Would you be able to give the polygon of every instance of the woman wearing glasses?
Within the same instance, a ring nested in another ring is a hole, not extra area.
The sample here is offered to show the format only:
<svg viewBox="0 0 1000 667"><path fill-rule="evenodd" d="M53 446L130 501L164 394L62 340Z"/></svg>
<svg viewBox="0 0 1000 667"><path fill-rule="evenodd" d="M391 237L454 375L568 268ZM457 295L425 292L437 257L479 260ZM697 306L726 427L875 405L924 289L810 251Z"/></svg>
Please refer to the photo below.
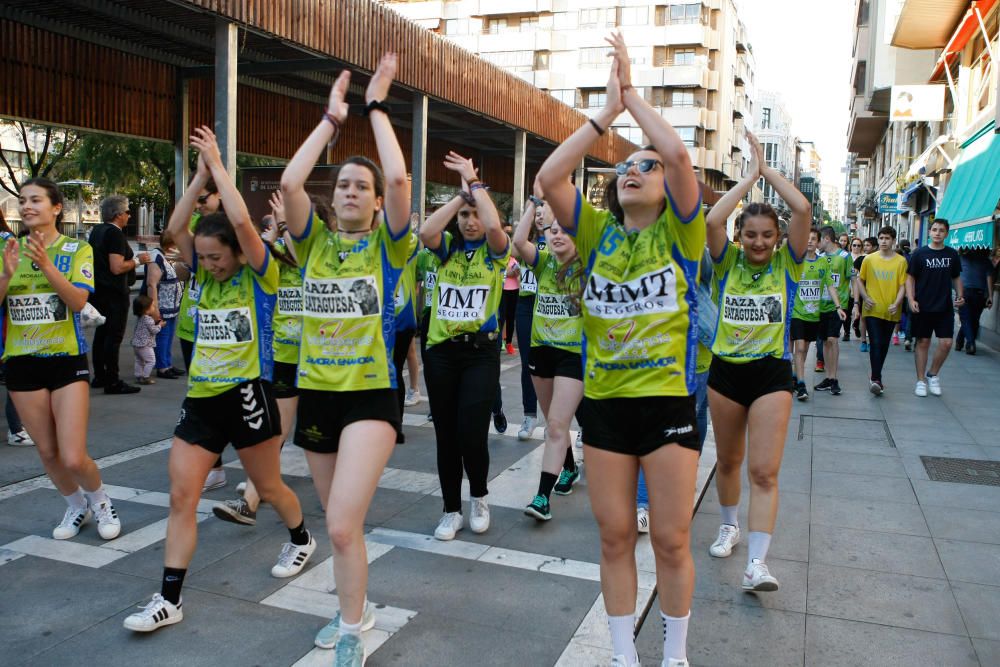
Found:
<svg viewBox="0 0 1000 667"><path fill-rule="evenodd" d="M684 141L631 84L627 48L619 32L608 38L615 51L607 88L607 106L559 146L542 166L537 177L557 220L574 240L583 266L584 395L579 412L594 513L600 531L602 590L608 615L615 665L635 665L639 662L633 638L637 589L635 496L640 466L649 482L651 532L664 633L664 666L686 666L686 636L695 575L688 535L700 446L695 405L697 322L691 315L697 311L696 285L706 237L699 188ZM626 109L638 122L655 148L639 150L617 166L616 193L623 219L594 208L570 182L570 176L595 140Z"/></svg>

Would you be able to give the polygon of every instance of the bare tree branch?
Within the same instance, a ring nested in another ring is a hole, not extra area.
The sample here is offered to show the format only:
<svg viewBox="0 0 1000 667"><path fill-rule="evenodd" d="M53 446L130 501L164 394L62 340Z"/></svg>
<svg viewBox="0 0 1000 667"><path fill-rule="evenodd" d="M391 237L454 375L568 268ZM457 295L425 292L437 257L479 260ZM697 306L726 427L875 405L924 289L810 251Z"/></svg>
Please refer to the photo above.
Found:
<svg viewBox="0 0 1000 667"><path fill-rule="evenodd" d="M71 130L65 129L64 139L61 151L55 155L46 165L40 175L46 177L59 162L63 160L76 144L79 140L79 134L73 134L71 140Z"/></svg>
<svg viewBox="0 0 1000 667"><path fill-rule="evenodd" d="M2 161L10 178L11 183L10 187L2 176L0 178L0 187L15 196L19 195L17 178L12 166L9 162L1 150L0 153L0 161Z"/></svg>

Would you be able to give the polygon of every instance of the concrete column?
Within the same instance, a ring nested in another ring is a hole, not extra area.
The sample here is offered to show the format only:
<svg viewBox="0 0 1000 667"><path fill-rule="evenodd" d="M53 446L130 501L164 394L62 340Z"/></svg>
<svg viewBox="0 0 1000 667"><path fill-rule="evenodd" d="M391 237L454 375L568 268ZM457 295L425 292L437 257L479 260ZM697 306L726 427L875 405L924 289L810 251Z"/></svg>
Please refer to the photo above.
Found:
<svg viewBox="0 0 1000 667"><path fill-rule="evenodd" d="M218 17L216 21L215 44L215 132L217 136L223 163L231 177L235 178L236 171L237 101L237 45L238 29L236 25Z"/></svg>
<svg viewBox="0 0 1000 667"><path fill-rule="evenodd" d="M512 214L515 220L519 218L524 209L526 178L526 133L522 130L515 130L514 151L514 177L512 209Z"/></svg>
<svg viewBox="0 0 1000 667"><path fill-rule="evenodd" d="M426 184L427 123L428 117L428 99L426 95L414 93L412 112L411 185L411 212L418 212L421 225L425 216Z"/></svg>
<svg viewBox="0 0 1000 667"><path fill-rule="evenodd" d="M183 78L178 78L176 87L174 112L175 116L175 136L174 146L175 168L175 188L174 193L175 201L179 200L182 196L190 179L190 172L188 158L188 151L190 131L188 81Z"/></svg>

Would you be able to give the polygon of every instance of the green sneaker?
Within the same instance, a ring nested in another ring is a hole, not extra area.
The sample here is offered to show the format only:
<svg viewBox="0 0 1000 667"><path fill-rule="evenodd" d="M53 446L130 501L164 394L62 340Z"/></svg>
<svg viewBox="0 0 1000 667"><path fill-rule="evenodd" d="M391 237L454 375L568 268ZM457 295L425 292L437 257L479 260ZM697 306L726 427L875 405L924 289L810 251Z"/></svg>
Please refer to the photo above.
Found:
<svg viewBox="0 0 1000 667"><path fill-rule="evenodd" d="M556 484L553 489L554 493L561 495L567 495L572 494L573 486L580 476L579 465L575 470L571 471L563 469Z"/></svg>
<svg viewBox="0 0 1000 667"><path fill-rule="evenodd" d="M549 502L543 495L536 495L530 504L525 508L524 513L540 521L547 521L552 519Z"/></svg>
<svg viewBox="0 0 1000 667"><path fill-rule="evenodd" d="M357 635L344 635L336 645L334 661L334 667L363 667L366 657L364 643L361 637Z"/></svg>
<svg viewBox="0 0 1000 667"><path fill-rule="evenodd" d="M341 614L339 610L332 620L318 632L313 642L317 647L325 649L331 649L336 646L340 636L340 628ZM366 600L363 613L362 624L362 632L370 630L375 626L375 616L373 607Z"/></svg>

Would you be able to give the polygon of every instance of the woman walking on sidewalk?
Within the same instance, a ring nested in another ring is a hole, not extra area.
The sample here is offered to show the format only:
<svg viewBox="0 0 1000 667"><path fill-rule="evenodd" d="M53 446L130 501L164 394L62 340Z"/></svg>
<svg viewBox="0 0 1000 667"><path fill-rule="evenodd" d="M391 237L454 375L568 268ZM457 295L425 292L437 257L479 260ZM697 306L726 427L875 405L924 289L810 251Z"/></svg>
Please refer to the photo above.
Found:
<svg viewBox="0 0 1000 667"><path fill-rule="evenodd" d="M741 469L745 457L749 457L750 498L748 559L741 586L747 591L775 591L779 582L768 570L766 560L778 508L778 478L794 389L789 347L789 322L810 236L811 207L807 199L776 170L766 165L760 144L752 134L747 133L754 152L747 175L714 206L708 217L708 246L715 264L714 271L720 318L712 350L714 357L709 375L709 398L718 456L716 483L723 517L718 536L708 551L714 557L728 557L741 536L737 515L741 491ZM762 175L793 211L786 244L776 251L773 244L779 229L778 215L769 204L747 204L738 222L741 246L728 242L725 223L731 211Z"/></svg>
<svg viewBox="0 0 1000 667"><path fill-rule="evenodd" d="M171 488L161 590L141 611L125 618L124 628L146 633L183 620L181 588L197 544L197 507L207 474L226 445L232 444L261 497L272 504L291 535L270 574L281 579L299 573L317 546L305 527L299 500L279 475L280 419L271 384L273 368L271 319L279 280L277 265L257 232L242 199L223 164L214 133L207 127L196 128L190 144L199 151L198 170L170 218L168 229L186 263L192 267L202 287L197 304L197 333L189 377L189 387L174 434L169 461ZM198 195L210 176L215 179L227 211L199 218L193 235L187 227Z"/></svg>
<svg viewBox="0 0 1000 667"><path fill-rule="evenodd" d="M340 611L316 636L316 644L335 647L337 665L362 665L366 655L361 633L374 626L374 612L366 600L368 569L364 537L364 520L379 480L393 450L400 423L393 358L395 289L404 265L413 252L409 223L410 191L405 161L384 104L397 69L397 55L384 54L365 91L366 109L384 173L367 157L353 156L342 160L336 179L332 202L335 220L319 221L304 186L318 159L337 138L348 117L347 91L351 73L343 71L331 89L327 110L284 171L281 181L288 226L303 273L303 322L298 374L299 402L294 442L305 450L316 491L326 511Z"/></svg>
<svg viewBox="0 0 1000 667"><path fill-rule="evenodd" d="M695 409L696 285L706 238L699 189L686 147L678 134L631 84L628 52L620 32L607 39L615 49L607 90L607 105L558 147L541 167L537 178L561 226L574 240L584 268L582 303L585 358L584 397L579 410L593 511L600 531L602 590L609 620L614 665L638 665L634 636L637 589L635 495L640 466L649 480L651 533L664 634L664 664L669 667L686 666L686 637L695 572L688 539L700 444ZM617 166L616 193L623 213L620 221L607 211L595 210L569 180L594 141L626 110L636 119L655 147L638 151Z"/></svg>
<svg viewBox="0 0 1000 667"><path fill-rule="evenodd" d="M104 489L98 467L88 453L86 440L89 411L89 365L86 357L87 347L80 323L80 313L94 287L93 253L89 243L62 235L57 227L62 223L63 197L56 183L44 178L32 178L21 184L18 202L21 219L29 234L21 239L7 238L4 248L3 272L0 276L0 298L5 310L3 358L8 392L37 450L48 477L69 505L62 520L51 533L55 540L72 539L92 516L96 517L100 537L113 540L120 534L121 525L117 512Z"/></svg>
<svg viewBox="0 0 1000 667"><path fill-rule="evenodd" d="M490 514L487 501L489 464L488 436L490 415L499 380L498 308L502 293L504 270L511 253L509 240L501 226L498 212L484 184L478 179L472 161L450 151L443 166L461 176L463 188L459 195L432 214L421 229L421 240L440 260L433 297L425 356L425 376L436 435L438 472L444 503L444 513L433 535L440 540L451 540L464 525L461 496L463 468L469 480L471 499L470 528L476 533L484 533L490 526ZM458 237L443 230L456 215L458 220Z"/></svg>

